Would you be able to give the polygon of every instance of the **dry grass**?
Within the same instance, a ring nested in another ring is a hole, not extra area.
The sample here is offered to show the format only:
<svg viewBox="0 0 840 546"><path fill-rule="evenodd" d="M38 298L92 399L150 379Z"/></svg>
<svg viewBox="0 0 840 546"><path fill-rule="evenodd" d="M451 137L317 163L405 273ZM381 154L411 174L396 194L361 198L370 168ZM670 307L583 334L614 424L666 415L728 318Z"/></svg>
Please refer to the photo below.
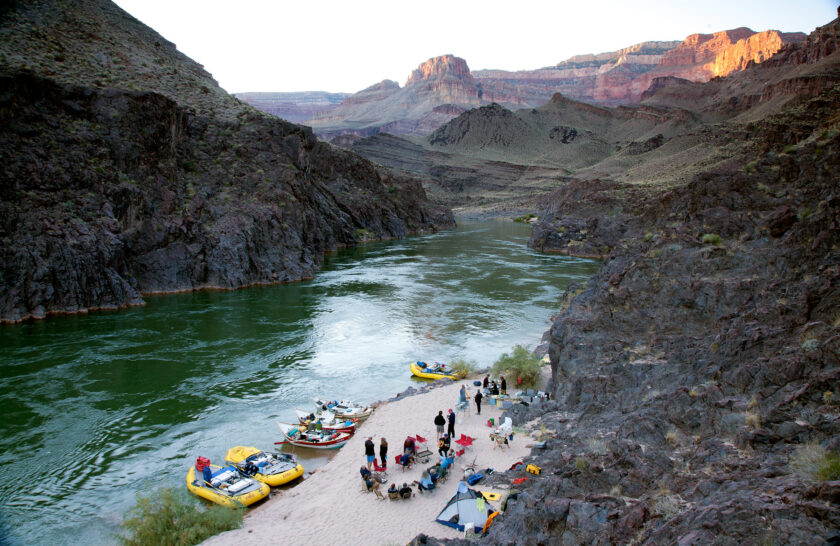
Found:
<svg viewBox="0 0 840 546"><path fill-rule="evenodd" d="M744 421L746 425L755 429L761 428L761 419L759 413L755 411L747 411L744 415Z"/></svg>
<svg viewBox="0 0 840 546"><path fill-rule="evenodd" d="M796 451L791 458L791 465L797 473L806 478L817 481L830 481L840 479L840 453L829 451L816 442L811 443L800 446Z"/></svg>
<svg viewBox="0 0 840 546"><path fill-rule="evenodd" d="M586 458L582 456L577 456L574 460L574 467L578 470L582 471L587 470L590 466L590 464Z"/></svg>

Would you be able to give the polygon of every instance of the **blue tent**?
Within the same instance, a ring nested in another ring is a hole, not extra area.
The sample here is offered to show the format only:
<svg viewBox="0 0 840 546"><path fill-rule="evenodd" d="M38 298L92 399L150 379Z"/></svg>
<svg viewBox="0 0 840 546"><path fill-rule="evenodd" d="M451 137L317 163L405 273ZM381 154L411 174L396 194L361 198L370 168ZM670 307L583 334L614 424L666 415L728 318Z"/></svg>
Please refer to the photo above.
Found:
<svg viewBox="0 0 840 546"><path fill-rule="evenodd" d="M476 532L481 532L489 516L494 510L479 492L468 487L466 483L460 481L457 491L435 520L440 523L463 531L467 523L472 523Z"/></svg>

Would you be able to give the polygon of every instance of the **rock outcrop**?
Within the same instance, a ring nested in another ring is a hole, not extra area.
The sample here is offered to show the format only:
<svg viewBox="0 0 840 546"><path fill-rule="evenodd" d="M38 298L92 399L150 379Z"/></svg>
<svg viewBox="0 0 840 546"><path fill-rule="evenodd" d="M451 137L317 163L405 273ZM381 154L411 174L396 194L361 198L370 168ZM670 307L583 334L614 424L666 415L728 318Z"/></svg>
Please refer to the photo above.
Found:
<svg viewBox="0 0 840 546"><path fill-rule="evenodd" d="M326 114L315 117L308 122L321 138L330 139L343 134L368 136L383 132L394 134L426 134L459 113L481 104L478 89L465 61L450 54L430 59L413 71L402 88L395 82L388 80L381 82L347 98L337 108Z"/></svg>
<svg viewBox="0 0 840 546"><path fill-rule="evenodd" d="M806 36L801 33L783 33L773 30L756 33L746 27L712 34L694 34L679 42L647 42L613 52L591 55L575 56L555 66L532 71L509 72L494 70L477 71L473 74L484 93L517 94L523 102L536 106L545 102L556 92L577 100L608 105L636 103L656 78L673 77L702 82L743 69L751 62L759 63L770 58L786 44L801 42Z"/></svg>
<svg viewBox="0 0 840 546"><path fill-rule="evenodd" d="M418 181L393 174L360 157L317 140L310 130L261 113L226 94L201 67L175 50L174 46L111 3L99 0L63 3L27 2L4 7L0 37L0 276L0 321L14 321L61 312L75 312L141 303L143 294L210 287L233 288L256 283L287 282L313 276L325 251L369 239L397 237L453 225L451 213L431 205Z"/></svg>

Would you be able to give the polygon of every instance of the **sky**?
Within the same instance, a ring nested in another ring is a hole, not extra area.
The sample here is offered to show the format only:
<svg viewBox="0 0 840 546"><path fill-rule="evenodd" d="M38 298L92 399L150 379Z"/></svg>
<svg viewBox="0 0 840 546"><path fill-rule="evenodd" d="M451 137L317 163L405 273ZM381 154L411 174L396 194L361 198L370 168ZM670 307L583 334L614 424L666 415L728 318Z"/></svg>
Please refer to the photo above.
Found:
<svg viewBox="0 0 840 546"><path fill-rule="evenodd" d="M524 70L554 65L574 55L612 51L644 41L681 40L693 33L708 33L744 26L757 31L772 29L807 33L837 17L837 0L643 0L639 1L565 0L420 0L189 0L115 0L120 7L176 44L179 50L204 66L227 92L268 91L306 91L355 92L388 78L403 85L412 70L431 57L450 53L465 59L471 70L484 69Z"/></svg>

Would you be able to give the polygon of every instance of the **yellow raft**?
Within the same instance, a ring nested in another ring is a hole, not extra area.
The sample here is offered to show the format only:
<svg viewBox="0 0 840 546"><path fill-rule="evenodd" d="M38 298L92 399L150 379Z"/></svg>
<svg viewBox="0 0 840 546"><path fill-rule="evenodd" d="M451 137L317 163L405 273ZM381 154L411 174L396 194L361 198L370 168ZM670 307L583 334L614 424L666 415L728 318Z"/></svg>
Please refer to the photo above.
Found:
<svg viewBox="0 0 840 546"><path fill-rule="evenodd" d="M243 471L247 463L255 466L259 471L252 475L255 479L270 486L275 487L291 482L301 476L304 472L304 467L297 462L292 454L280 453L270 453L262 451L254 447L236 446L228 450L225 456L226 464L233 465Z"/></svg>
<svg viewBox="0 0 840 546"><path fill-rule="evenodd" d="M200 475L197 480L195 466L191 466L186 477L186 483L189 490L194 494L209 501L228 507L237 507L248 506L268 496L270 492L269 486L245 475L233 466L220 467L215 465L209 465L213 472L213 479L211 484L207 484Z"/></svg>
<svg viewBox="0 0 840 546"><path fill-rule="evenodd" d="M430 368L423 366L421 362L412 362L410 365L411 373L416 376L427 379L441 379L445 378L455 380L459 378L455 375L435 372ZM426 369L430 370L427 373Z"/></svg>

